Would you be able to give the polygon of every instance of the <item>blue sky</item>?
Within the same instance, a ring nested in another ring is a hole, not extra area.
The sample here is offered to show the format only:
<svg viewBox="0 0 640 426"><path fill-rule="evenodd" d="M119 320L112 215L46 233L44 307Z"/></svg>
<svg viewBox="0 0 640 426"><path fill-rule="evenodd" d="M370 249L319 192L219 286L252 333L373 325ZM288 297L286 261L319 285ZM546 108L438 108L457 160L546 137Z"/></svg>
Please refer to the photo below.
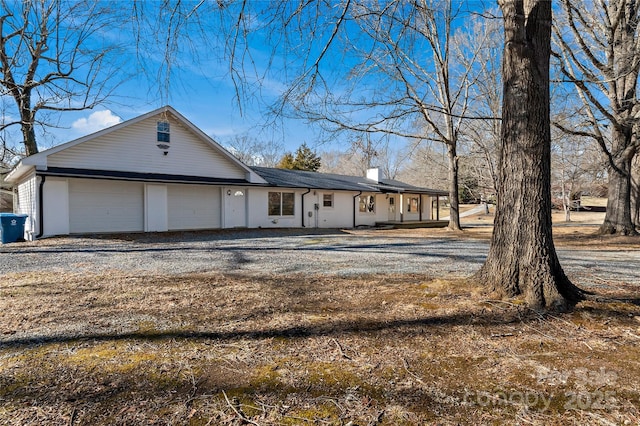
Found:
<svg viewBox="0 0 640 426"><path fill-rule="evenodd" d="M284 146L287 151L293 151L304 142L314 147L319 139L317 129L299 120L275 120L276 125L265 127L264 123L269 119L265 109L283 92L285 82L271 76L262 76L259 92L246 92L239 106L236 89L223 58L221 40L208 40L205 45L196 33L190 40L180 40L192 44L189 48L180 47L180 52L172 63L170 90L158 90L162 84L156 81L162 66L163 33L156 34L157 2L142 2L151 24L144 32L147 42L136 44L131 24L123 23L121 28L102 31L94 36L92 43L96 45L118 44L118 54L111 59L111 65L118 69L111 76L113 83L118 83L108 101L91 110L75 112L54 113L49 121L57 125L37 134L40 151L135 117L167 104L171 105L206 133L223 144L235 135L248 135L259 140L274 140ZM259 33L249 47L252 57L256 59L256 68L259 73L265 72L265 65L271 58L271 50ZM1 111L6 120L15 121L17 114L14 107ZM206 26L216 28L216 15L211 13L203 20ZM13 127L10 138L16 141L22 140L17 127ZM7 97L2 102L7 105L15 104L13 100ZM131 8L131 3L122 1L121 8ZM188 5L197 3L183 2Z"/></svg>
<svg viewBox="0 0 640 426"><path fill-rule="evenodd" d="M236 90L223 55L225 39L221 38L220 26L228 26L230 21L219 20L215 13L204 13L201 23L211 31L211 38L203 42L189 21L185 24L184 33L194 35L180 41L178 54L172 61L170 90L158 90L162 83L157 82L158 69L162 69L163 32L166 28L156 19L158 2L144 2L138 3L148 13L149 25L143 33L147 43L136 44L131 26L123 25L115 31L104 31L96 36L95 43L115 42L121 45L115 64L119 69L113 76L113 82L125 79L114 91L108 102L92 110L63 113L58 118L58 129L49 129L46 134L37 136L40 150L69 141L168 104L174 107L193 123L223 145L235 135L248 135L258 140L279 142L288 151L293 151L304 142L320 151L335 149L345 150L348 146L347 135L343 134L327 142L317 125L308 124L303 120L276 118L272 126L264 127L264 123L274 118L266 114L269 105L276 100L299 69L305 48L298 51L281 47L274 51L269 39L274 35L263 31L252 35L247 51L252 57L245 68L250 79L261 83L246 90L239 106ZM336 49L329 52L321 65L322 71L328 73L345 69L351 60ZM296 41L303 45L310 41L312 56L317 55L327 39L327 33L320 32L315 39ZM321 15L330 23L340 13L339 4L328 3L327 15ZM376 92L376 81L365 80L360 88L361 94ZM248 3L256 8L273 4L254 0ZM479 8L484 1L464 2ZM341 89L333 84L330 89L338 94ZM129 2L118 3L125 9L131 7ZM261 26L257 19L253 22L248 19L249 25ZM185 1L186 8L199 3Z"/></svg>
<svg viewBox="0 0 640 426"><path fill-rule="evenodd" d="M170 92L166 97L157 92L156 83L144 77L136 63L134 55L130 51L131 56L127 63L127 69L123 72L140 75L127 80L120 84L108 102L91 110L79 112L68 112L60 115L60 129L50 130L49 134L40 137L39 142L42 149L77 138L125 120L130 119L166 104L171 105L203 131L223 144L235 135L248 134L258 139L274 139L284 144L287 150L293 151L304 142L313 145L318 138L318 131L299 120L285 120L275 128L262 128L265 120L264 104L259 104L257 100L242 103L242 111L239 107L234 86L229 77L220 72L206 73L207 64L195 65L191 68L183 67L176 72L172 80ZM267 93L266 100L274 100L278 92Z"/></svg>

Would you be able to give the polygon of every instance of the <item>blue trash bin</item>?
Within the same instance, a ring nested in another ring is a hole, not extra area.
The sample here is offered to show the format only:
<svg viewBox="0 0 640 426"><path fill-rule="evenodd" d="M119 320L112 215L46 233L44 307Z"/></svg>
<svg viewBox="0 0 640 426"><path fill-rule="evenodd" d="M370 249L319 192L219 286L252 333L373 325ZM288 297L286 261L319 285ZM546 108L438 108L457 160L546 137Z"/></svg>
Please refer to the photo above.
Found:
<svg viewBox="0 0 640 426"><path fill-rule="evenodd" d="M0 213L0 239L3 244L20 241L24 241L24 234L25 222L28 215L22 214Z"/></svg>

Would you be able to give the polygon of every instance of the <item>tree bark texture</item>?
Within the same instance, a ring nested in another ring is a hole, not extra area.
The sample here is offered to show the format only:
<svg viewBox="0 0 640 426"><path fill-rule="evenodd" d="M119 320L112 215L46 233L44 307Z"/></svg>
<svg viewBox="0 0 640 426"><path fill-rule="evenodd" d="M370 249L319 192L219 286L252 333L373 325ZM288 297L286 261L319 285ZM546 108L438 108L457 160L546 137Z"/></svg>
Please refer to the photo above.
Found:
<svg viewBox="0 0 640 426"><path fill-rule="evenodd" d="M523 296L528 305L535 308L564 310L581 300L582 293L565 275L557 257L552 237L550 175L550 114L549 69L551 22L551 2L547 0L501 0L500 4L504 17L505 45L503 59L503 114L499 169L498 201L490 250L485 263L476 276L486 284L490 290L503 297Z"/></svg>
<svg viewBox="0 0 640 426"><path fill-rule="evenodd" d="M608 95L614 119L612 123L611 150L609 161L609 186L607 208L604 221L599 230L600 234L636 235L636 231L633 223L631 211L631 164L636 151L633 128L636 120L634 116L634 107L637 103L637 84L639 71L637 58L637 39L638 13L636 1L620 0L608 3L609 13L617 17L616 25L612 25L609 36L612 40L612 48L608 54L611 71L608 77Z"/></svg>
<svg viewBox="0 0 640 426"><path fill-rule="evenodd" d="M632 221L635 227L640 226L640 158L636 155L632 163L631 184L631 209Z"/></svg>
<svg viewBox="0 0 640 426"><path fill-rule="evenodd" d="M448 169L449 177L449 192L450 204L449 229L454 230L462 230L460 219L459 204L459 171L457 151L455 142L447 144L447 149L449 165Z"/></svg>
<svg viewBox="0 0 640 426"><path fill-rule="evenodd" d="M39 152L36 140L35 127L35 114L30 105L30 95L23 95L24 99L20 99L21 130L23 138L23 142L25 149L25 155L30 156Z"/></svg>
<svg viewBox="0 0 640 426"><path fill-rule="evenodd" d="M599 229L599 233L605 235L636 235L631 208L632 188L632 163L634 152L629 141L631 140L630 129L618 129L614 126L612 133L613 147L612 153L608 170L609 175L607 209L603 223Z"/></svg>

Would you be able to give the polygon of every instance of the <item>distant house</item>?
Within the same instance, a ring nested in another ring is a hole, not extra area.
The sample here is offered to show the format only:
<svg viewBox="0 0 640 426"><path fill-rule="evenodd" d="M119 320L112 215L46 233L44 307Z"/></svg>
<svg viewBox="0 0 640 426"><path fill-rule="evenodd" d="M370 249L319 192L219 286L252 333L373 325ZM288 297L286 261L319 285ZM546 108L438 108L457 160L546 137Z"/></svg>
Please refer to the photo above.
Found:
<svg viewBox="0 0 640 426"><path fill-rule="evenodd" d="M0 212L9 212L13 211L13 193L11 190L11 185L6 183L5 182L5 175L10 171L3 169L2 165L0 165Z"/></svg>
<svg viewBox="0 0 640 426"><path fill-rule="evenodd" d="M1 187L0 188L0 213L5 212L9 212L13 211L13 196L12 192Z"/></svg>
<svg viewBox="0 0 640 426"><path fill-rule="evenodd" d="M23 159L5 179L14 186L14 212L29 214L24 234L27 240L57 235L107 233L155 232L228 228L305 227L348 228L391 221L425 221L437 219L437 200L447 192L411 186L398 181L382 179L375 168L365 177L360 177L255 167L251 168L241 162L171 107L166 106L125 122Z"/></svg>

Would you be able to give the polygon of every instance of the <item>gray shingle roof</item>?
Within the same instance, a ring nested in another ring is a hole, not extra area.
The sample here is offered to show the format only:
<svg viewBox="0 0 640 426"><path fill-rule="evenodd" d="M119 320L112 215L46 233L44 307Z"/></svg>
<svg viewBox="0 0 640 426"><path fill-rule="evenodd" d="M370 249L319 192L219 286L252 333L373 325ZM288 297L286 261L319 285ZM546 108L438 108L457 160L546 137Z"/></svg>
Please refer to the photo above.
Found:
<svg viewBox="0 0 640 426"><path fill-rule="evenodd" d="M305 171L259 167L251 167L255 172L268 182L270 186L289 188L304 188L334 190L361 191L372 192L401 192L422 193L436 195L449 195L446 191L418 187L395 180L388 179L384 179L378 182L363 177Z"/></svg>

